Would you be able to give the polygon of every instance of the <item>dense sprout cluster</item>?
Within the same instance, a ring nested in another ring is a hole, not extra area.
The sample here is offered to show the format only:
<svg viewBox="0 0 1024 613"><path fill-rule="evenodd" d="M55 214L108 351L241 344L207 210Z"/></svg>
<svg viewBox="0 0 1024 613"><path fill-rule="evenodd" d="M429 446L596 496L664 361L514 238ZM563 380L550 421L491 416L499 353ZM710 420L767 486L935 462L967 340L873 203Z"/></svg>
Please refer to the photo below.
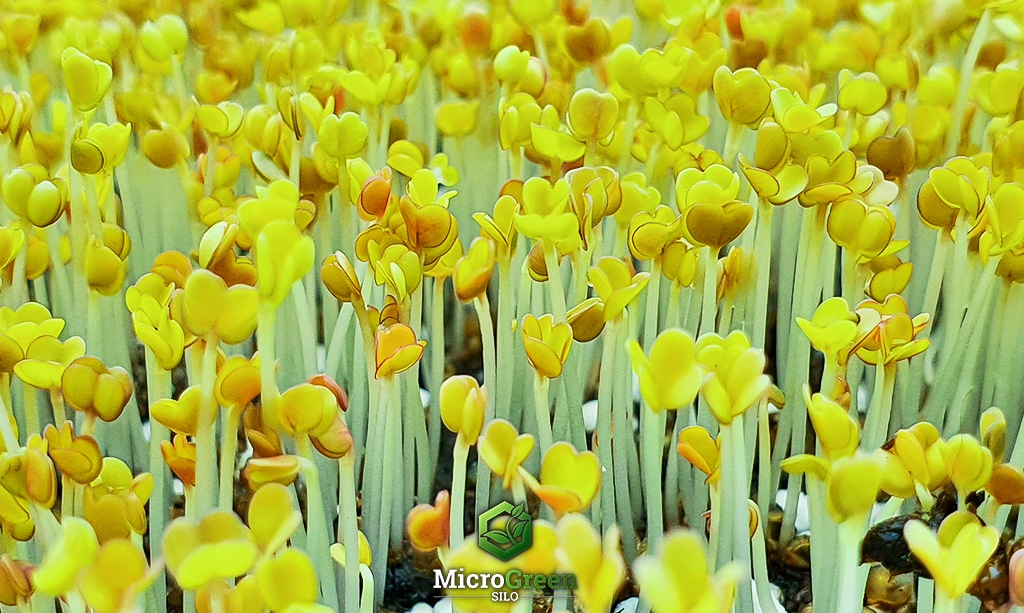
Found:
<svg viewBox="0 0 1024 613"><path fill-rule="evenodd" d="M642 612L1006 612L1024 605L1024 385L1016 370L1024 355L1019 313L1024 307L1024 4L1011 0L721 2L572 0L431 1L239 0L220 2L8 0L0 11L0 452L0 606L4 611L282 613L391 610L443 597L465 612L610 611L634 595ZM572 576L572 586L463 585L409 594L409 584L458 574ZM507 561L480 543L513 541L529 530L530 546ZM496 528L476 519L503 500L512 519Z"/></svg>

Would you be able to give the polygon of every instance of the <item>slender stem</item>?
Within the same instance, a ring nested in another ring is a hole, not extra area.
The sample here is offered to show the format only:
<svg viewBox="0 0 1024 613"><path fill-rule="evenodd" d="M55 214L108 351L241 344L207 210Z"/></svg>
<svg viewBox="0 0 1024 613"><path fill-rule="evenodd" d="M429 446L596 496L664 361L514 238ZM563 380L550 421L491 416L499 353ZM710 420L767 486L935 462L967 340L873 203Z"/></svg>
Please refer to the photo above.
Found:
<svg viewBox="0 0 1024 613"><path fill-rule="evenodd" d="M806 499L810 530L816 537L811 539L810 546L811 567L817 569L823 569L811 576L813 605L822 610L832 610L836 596L835 581L836 574L834 553L838 542L835 524L825 510L825 483L811 475L806 481L807 494Z"/></svg>
<svg viewBox="0 0 1024 613"><path fill-rule="evenodd" d="M434 152L437 146L438 132L433 110L437 102L437 78L433 71L426 71L421 77L423 84L422 90L424 99L419 103L424 107L422 114L423 120L426 125L424 129L426 141L429 151ZM410 27L410 19L405 21L406 27Z"/></svg>
<svg viewBox="0 0 1024 613"><path fill-rule="evenodd" d="M359 467L363 466L363 457L365 449L369 444L368 423L376 405L377 387L373 378L372 357L364 355L364 359L359 359L357 349L353 346L348 381L352 387L350 397L349 415L347 417L354 444L355 464L359 473Z"/></svg>
<svg viewBox="0 0 1024 613"><path fill-rule="evenodd" d="M821 243L819 265L819 278L821 285L821 295L822 299L827 299L833 297L834 293L835 266L837 246L826 232L821 235ZM855 265L853 270L857 271Z"/></svg>
<svg viewBox="0 0 1024 613"><path fill-rule="evenodd" d="M61 520L74 515L74 481L67 474L62 474L61 511ZM152 526L152 522L150 522L149 526Z"/></svg>
<svg viewBox="0 0 1024 613"><path fill-rule="evenodd" d="M172 80L176 94L178 95L181 112L184 114L189 108L190 105L188 91L186 85L183 67L184 54L181 55L175 54L170 57L172 68Z"/></svg>
<svg viewBox="0 0 1024 613"><path fill-rule="evenodd" d="M949 132L946 143L943 159L948 159L954 156L963 145L960 138L963 134L962 125L973 73L981 49L987 38L992 21L992 8L986 8L982 14L976 27L963 59L960 69L960 78L956 95L952 109Z"/></svg>
<svg viewBox="0 0 1024 613"><path fill-rule="evenodd" d="M219 139L214 134L207 134L208 142L208 146L205 158L206 164L204 170L203 197L209 197L213 194L214 188L214 183L217 159L217 149L219 145Z"/></svg>
<svg viewBox="0 0 1024 613"><path fill-rule="evenodd" d="M648 549L657 548L662 540L664 526L662 488L662 465L666 412L654 412L645 402L641 410L645 413L641 426L643 440L641 452L644 491L646 497Z"/></svg>
<svg viewBox="0 0 1024 613"><path fill-rule="evenodd" d="M392 396L396 403L394 420L395 424L394 430L396 459L389 467L389 472L385 472L385 483L390 484L393 495L390 507L391 511L390 529L391 527L390 548L400 547L402 540L406 514L402 511L407 503L403 499L402 477L407 465L401 461L402 457L403 434L402 413L403 401L401 397L401 391L400 378L393 378L393 387Z"/></svg>
<svg viewBox="0 0 1024 613"><path fill-rule="evenodd" d="M863 532L863 525L867 518L860 519L852 518L838 525L838 534L837 571L838 587L835 612L840 613L859 613L863 610L864 596L864 585L860 578L858 570L860 559L860 543Z"/></svg>
<svg viewBox="0 0 1024 613"><path fill-rule="evenodd" d="M684 461L678 454L676 450L679 432L692 413L690 406L673 411L674 423L670 433L667 455L664 486L663 515L666 526L670 529L680 525L681 519L679 512L680 501L682 501L685 520L691 521L696 511L693 507L693 500L691 496L682 496L680 492L688 492L693 490L693 467Z"/></svg>
<svg viewBox="0 0 1024 613"><path fill-rule="evenodd" d="M484 385L493 390L495 386L496 363L494 329L488 300L485 292L473 301L480 324L483 357ZM487 398L487 405L485 415L485 421L493 420L495 409L495 393L488 393Z"/></svg>
<svg viewBox="0 0 1024 613"><path fill-rule="evenodd" d="M988 317L991 293L996 279L995 272L998 260L992 257L981 273L981 279L965 312L961 311L954 314L955 320L950 322L951 328L944 339L945 344L949 345L941 361L934 384L925 407L927 420L941 426L944 412L956 399L952 397L959 379L954 374L960 371L963 352L962 339L968 339L968 344L980 343L981 339L977 329ZM953 420L946 415L946 424L954 424ZM963 313L963 322L960 322L959 313Z"/></svg>
<svg viewBox="0 0 1024 613"><path fill-rule="evenodd" d="M390 382L386 379L375 379L372 387L376 390L370 400L365 441L366 449L385 450L386 414L390 400ZM367 537L374 552L379 549L379 535L382 529L380 525L380 509L383 499L383 487L364 487L362 494L361 514L363 530ZM384 458L383 453L365 454L363 463L362 484L378 484L383 482Z"/></svg>
<svg viewBox="0 0 1024 613"><path fill-rule="evenodd" d="M367 565L360 565L359 570L362 581L362 593L360 599L359 609L360 613L373 613L373 604L375 597L376 589L372 571ZM381 591L383 588L383 584L381 584Z"/></svg>
<svg viewBox="0 0 1024 613"><path fill-rule="evenodd" d="M318 279L314 267L304 280L310 282L314 290L314 313L315 324L319 330L323 330L325 347L330 340L326 332L333 329L340 314L341 304L331 299L330 294L322 284L318 283ZM332 190L328 195L328 199L325 205L325 219L323 223L317 223L314 229L313 236L315 244L316 261L321 261L332 252L332 247L335 243L335 225L331 216L337 207L336 190ZM337 377L336 372L330 376ZM315 299L319 295L319 302Z"/></svg>
<svg viewBox="0 0 1024 613"><path fill-rule="evenodd" d="M535 294L539 294L539 288L535 288L529 273L529 266L524 253L519 264L519 283L516 298L516 319L520 320L527 314L531 312L531 300ZM520 385L524 382L527 370L531 368L527 363L525 349L522 343L513 343L511 374L513 387ZM511 404L508 416L509 421L514 424L525 423L524 403L516 402ZM482 509L478 507L478 511L486 511L486 506Z"/></svg>
<svg viewBox="0 0 1024 613"><path fill-rule="evenodd" d="M757 499L761 525L767 523L771 502L771 448L771 437L768 410L768 401L766 395L758 405L758 442L757 446L758 460L758 472Z"/></svg>
<svg viewBox="0 0 1024 613"><path fill-rule="evenodd" d="M857 112L852 110L847 112L847 118L844 126L843 141L843 149L849 150L852 140L853 135L856 130L856 126Z"/></svg>
<svg viewBox="0 0 1024 613"><path fill-rule="evenodd" d="M223 428L221 446L219 492L219 509L229 509L233 508L234 489L235 481L234 477L238 443L238 430L242 412L241 407L229 407L225 415L225 419Z"/></svg>
<svg viewBox="0 0 1024 613"><path fill-rule="evenodd" d="M417 484L415 421L418 416L421 422L423 418L422 401L419 395L418 388L408 375L417 373L402 372L396 375L396 384L400 394L405 393L399 404L400 409L403 413L401 421L402 435L402 458L405 469L400 473L401 495L396 498L398 502L394 511L396 516L392 523L392 539L397 542L402 538L402 530L404 526L405 507L411 509L414 504ZM421 465L420 470L421 475L425 472ZM425 497L429 496L428 492Z"/></svg>
<svg viewBox="0 0 1024 613"><path fill-rule="evenodd" d="M978 410L977 401L972 402L971 413L964 415L968 400L979 385L976 375L976 366L983 342L987 341L987 330L979 329L983 320L989 330L1000 330L991 319L993 294L999 291L994 285L995 277L990 267L986 267L979 294L972 303L973 312L969 312L970 322L965 322L964 331L960 338L966 337L966 348L961 347L961 351L956 362L960 370L958 377L951 365L949 376L955 383L944 414L945 421L943 427L944 436L948 437L965 430L964 424L977 424ZM950 384L944 379L946 386L942 388L944 393L949 393ZM968 430L974 426L965 426ZM976 300L980 297L980 303Z"/></svg>
<svg viewBox="0 0 1024 613"><path fill-rule="evenodd" d="M586 436L586 430L581 409L584 402L584 396L586 379L581 372L584 354L584 347L575 343L571 348L562 370L560 392L556 394L554 421L555 425L564 424L566 429L559 431L563 434L558 440L567 440L578 449L587 447Z"/></svg>
<svg viewBox="0 0 1024 613"><path fill-rule="evenodd" d="M95 177L88 177L85 181L85 190L87 210L87 217L91 239L102 240L103 234L103 222L100 208L100 204L97 200L97 181Z"/></svg>
<svg viewBox="0 0 1024 613"><path fill-rule="evenodd" d="M217 351L218 341L215 336L211 335L205 339L206 345L202 356L200 414L196 440L196 489L194 501L197 506L197 515L201 516L214 505L217 488L216 428L218 407L214 392L217 373Z"/></svg>
<svg viewBox="0 0 1024 613"><path fill-rule="evenodd" d="M626 562L631 565L637 554L637 541L635 523L640 520L643 510L641 474L633 429L633 373L627 361L620 358L616 363L616 377L612 409L613 423L611 441L613 457L614 495L616 507L616 522L622 529L622 549ZM622 341L626 338L636 338L636 317L626 308L621 317L625 326L623 339L618 339L616 349L620 356L624 353ZM625 436L613 436L616 432L628 434Z"/></svg>
<svg viewBox="0 0 1024 613"><path fill-rule="evenodd" d="M933 609L933 613L958 613L959 609L959 598L954 598L946 594L940 586L936 586Z"/></svg>
<svg viewBox="0 0 1024 613"><path fill-rule="evenodd" d="M51 405L53 410L54 422L55 426L59 427L67 420L66 407L62 393L59 389L51 389L50 392Z"/></svg>
<svg viewBox="0 0 1024 613"><path fill-rule="evenodd" d="M507 365L513 363L513 288L510 256L505 256L498 259L498 291L496 355L498 363ZM501 368L496 370L497 379L494 391L497 396L497 403L495 409L495 417L508 418L514 392L512 388L512 368Z"/></svg>
<svg viewBox="0 0 1024 613"><path fill-rule="evenodd" d="M391 121L393 113L393 107L386 103L382 105L380 128L380 140L378 150L382 162L374 168L381 168L387 163L387 153L390 137Z"/></svg>
<svg viewBox="0 0 1024 613"><path fill-rule="evenodd" d="M837 386L839 382L839 377L845 374L844 370L832 356L826 356L822 374L821 387L821 394L829 398L834 399Z"/></svg>
<svg viewBox="0 0 1024 613"><path fill-rule="evenodd" d="M731 168L735 167L740 147L745 130L745 126L734 122L729 122L725 140L723 160L725 164Z"/></svg>
<svg viewBox="0 0 1024 613"><path fill-rule="evenodd" d="M644 164L644 174L647 184L653 184L655 179L655 173L657 169L657 164L665 144L660 140L656 140L647 154L647 158Z"/></svg>
<svg viewBox="0 0 1024 613"><path fill-rule="evenodd" d="M275 372L275 358L276 354L275 341L276 308L270 303L261 303L258 311L257 340L257 345L260 357L261 399L263 410L273 416L276 421L276 403L280 395Z"/></svg>
<svg viewBox="0 0 1024 613"><path fill-rule="evenodd" d="M755 251L754 264L757 274L757 279L755 293L755 302L752 347L764 347L768 309L769 291L769 283L771 268L771 260L772 220L774 208L770 203L761 200L758 209L759 213L755 238Z"/></svg>
<svg viewBox="0 0 1024 613"><path fill-rule="evenodd" d="M650 352L658 331L658 324L660 300L660 291L662 276L661 260L655 259L651 263L650 280L646 288L643 345L645 351Z"/></svg>
<svg viewBox="0 0 1024 613"><path fill-rule="evenodd" d="M916 592L917 598L917 613L933 613L934 595L935 588L933 580L922 577L917 578L917 588Z"/></svg>
<svg viewBox="0 0 1024 613"><path fill-rule="evenodd" d="M166 493L169 473L162 456L161 443L169 438L169 429L151 417L149 422L150 430L149 452L150 456L150 472L153 478L153 488L149 501L149 518L148 525L150 549L150 565L162 557L162 538L167 515ZM152 350L146 347L146 358L147 393L151 416L153 404L171 396L172 386L171 373L160 367ZM166 611L166 575L161 573L154 584L154 597L159 611ZM65 480L65 494L70 499L62 502L62 511L73 514L74 487L70 480ZM54 406L55 419L60 419L58 425L64 421L64 405L61 397L59 416L56 402ZM53 396L60 397L60 393Z"/></svg>
<svg viewBox="0 0 1024 613"><path fill-rule="evenodd" d="M793 302L790 297L796 297L795 281L801 253L805 253L809 249L810 223L796 220L796 216L806 217L803 207L783 207L779 212L781 231L778 246L779 274L777 279L776 306L778 323L787 323L793 320ZM787 373L789 366L788 350L790 335L786 333L785 327L781 327L777 335L775 356L777 365L776 369L778 373ZM777 445L781 452L785 451L784 446L788 445L792 427L791 420L783 414ZM786 383L783 376L782 383Z"/></svg>
<svg viewBox="0 0 1024 613"><path fill-rule="evenodd" d="M40 426L41 421L40 419L38 403L38 389L28 384L22 386L23 399L26 421L26 425L29 435L34 434L41 434L42 430Z"/></svg>
<svg viewBox="0 0 1024 613"><path fill-rule="evenodd" d="M87 609L84 600L78 590L72 590L65 595L70 613L85 613ZM186 595L190 593L187 591Z"/></svg>
<svg viewBox="0 0 1024 613"><path fill-rule="evenodd" d="M382 457L382 496L379 514L378 534L376 536L378 546L373 555L372 569L374 577L384 577L388 558L392 513L397 485L393 479L393 474L396 464L395 460L400 456L400 425L398 421L399 407L395 405L399 398L393 377L389 377L384 383L382 390L384 394L381 404L384 420L384 441ZM374 597L376 603L383 599L384 582L377 582Z"/></svg>
<svg viewBox="0 0 1024 613"><path fill-rule="evenodd" d="M981 398L982 406L993 406L995 398L995 391L998 384L998 375L1005 373L1003 363L1011 361L1002 358L1008 354L1007 347L1013 347L1017 345L1007 345L1007 340L1017 336L1020 326L1013 323L1008 324L1007 315L1011 313L1012 293L1011 289L1012 285L1009 280L1004 280L1000 300L996 309L996 318L991 329L1005 332L995 338L988 344L986 353L981 364L984 373L983 392Z"/></svg>
<svg viewBox="0 0 1024 613"><path fill-rule="evenodd" d="M721 489L722 485L721 482L709 486L709 508L711 520L710 525L708 556L708 567L716 569L720 567L719 552L721 548L721 537L724 530L721 522L717 521L717 518L721 517ZM692 525L699 525L695 523Z"/></svg>
<svg viewBox="0 0 1024 613"><path fill-rule="evenodd" d="M637 102L629 101L624 126L625 131L621 156L618 162L621 165L630 158L631 152L630 152L634 139L637 122L638 110L639 106Z"/></svg>
<svg viewBox="0 0 1024 613"><path fill-rule="evenodd" d="M664 411L655 412L645 403L641 410L641 432L642 440L641 455L644 490L646 497L648 549L652 550L658 547L661 541L664 528L662 480L662 463L666 415ZM643 344L644 350L650 353L658 330L658 317L662 272L660 259L654 259L651 266L651 278L646 289L646 297Z"/></svg>
<svg viewBox="0 0 1024 613"><path fill-rule="evenodd" d="M735 307L735 297L731 292L723 295L722 314L718 321L718 334L721 336L727 336L731 330ZM742 319L742 312L739 317Z"/></svg>
<svg viewBox="0 0 1024 613"><path fill-rule="evenodd" d="M538 57L545 68L549 67L548 56L545 43L540 31L539 27L533 30L531 34L538 54Z"/></svg>
<svg viewBox="0 0 1024 613"><path fill-rule="evenodd" d="M686 297L681 305L681 311L679 315L679 325L685 330L690 331L695 333L698 329L699 311L701 307L702 295L691 286L686 293Z"/></svg>
<svg viewBox="0 0 1024 613"><path fill-rule="evenodd" d="M15 451L21 447L12 425L11 415L7 403L0 394L0 430L6 450L10 453Z"/></svg>
<svg viewBox="0 0 1024 613"><path fill-rule="evenodd" d="M211 613L226 613L225 608L225 592L224 585L218 581L214 581L211 586L210 589Z"/></svg>
<svg viewBox="0 0 1024 613"><path fill-rule="evenodd" d="M588 282L587 276L594 254L599 252L603 239L602 227L600 224L592 229L590 242L587 249L574 251L572 259L571 294L573 304L578 304L586 299Z"/></svg>
<svg viewBox="0 0 1024 613"><path fill-rule="evenodd" d="M12 307L16 309L27 301L26 269L27 255L28 250L26 245L21 248L15 258L11 291L11 299ZM29 227L25 235L27 239L31 231L31 227Z"/></svg>
<svg viewBox="0 0 1024 613"><path fill-rule="evenodd" d="M561 277L560 266L555 246L552 241L543 241L543 248L548 275L547 284L549 289L553 313L556 323L567 321L567 310L565 301L564 288Z"/></svg>
<svg viewBox="0 0 1024 613"><path fill-rule="evenodd" d="M537 373L534 378L534 383L533 387L534 395L534 401L538 430L539 451L542 458L553 444L553 440L550 409L549 394L549 379Z"/></svg>
<svg viewBox="0 0 1024 613"><path fill-rule="evenodd" d="M1024 427L1017 427L1016 436L1012 442L1012 446L1007 463L1016 466L1020 466L1024 460ZM1002 526L998 527L1001 531Z"/></svg>
<svg viewBox="0 0 1024 613"><path fill-rule="evenodd" d="M307 547L320 581L321 603L333 602L337 597L334 569L329 550L330 545L328 527L321 488L319 473L308 434L303 432L298 434L296 441L300 455L304 458L303 471L306 487ZM355 548L358 552L358 540Z"/></svg>
<svg viewBox="0 0 1024 613"><path fill-rule="evenodd" d="M291 134L290 143L291 147L289 161L289 179L297 188L300 184L301 164L302 140L296 137L293 131ZM298 101L297 97L293 97L291 104L298 108ZM299 120L304 122L304 119Z"/></svg>
<svg viewBox="0 0 1024 613"><path fill-rule="evenodd" d="M381 389L377 382L375 364L375 331L371 326L367 309L363 300L359 300L352 303L358 322L363 344L363 361L354 360L353 377L359 377L358 386L362 389L365 385L366 402L356 406L356 410L351 412L352 424L355 431L361 435L360 443L368 444L370 433L371 416L376 414L377 408L380 402L379 396ZM356 446L356 465L363 461L364 445Z"/></svg>
<svg viewBox="0 0 1024 613"><path fill-rule="evenodd" d="M867 413L862 441L862 449L873 450L881 446L885 441L887 437L891 414L893 395L895 386L896 364L892 363L887 365L880 359L876 369L875 385L870 406Z"/></svg>
<svg viewBox="0 0 1024 613"><path fill-rule="evenodd" d="M741 568L749 568L750 562L749 517L748 496L745 474L746 468L744 433L744 415L735 416L731 424L721 427L723 490L721 525L731 533L729 538L719 544L720 555L719 566L730 560L739 564ZM751 595L748 580L740 583L737 589L738 609L743 611L752 610ZM728 475L728 482L724 481Z"/></svg>
<svg viewBox="0 0 1024 613"><path fill-rule="evenodd" d="M757 600L760 610L764 613L775 613L777 609L770 590L770 581L768 576L766 547L764 533L764 522L760 521L757 526L752 539L753 575L755 585Z"/></svg>
<svg viewBox="0 0 1024 613"><path fill-rule="evenodd" d="M452 494L450 512L450 548L454 550L459 548L464 540L464 519L466 475L466 469L469 445L461 433L457 435L453 453Z"/></svg>
<svg viewBox="0 0 1024 613"><path fill-rule="evenodd" d="M344 611L354 611L358 609L359 595L359 545L354 454L349 453L339 459L339 474L340 478L339 497L339 526L337 540L345 545L344 593L345 603Z"/></svg>
<svg viewBox="0 0 1024 613"><path fill-rule="evenodd" d="M97 417L96 413L87 412L83 414L82 427L82 434L96 437L95 436ZM0 428L2 428L1 424Z"/></svg>
<svg viewBox="0 0 1024 613"><path fill-rule="evenodd" d="M340 219L341 250L352 263L358 261L355 255L355 236L360 223L356 208L350 200L348 194L348 173L339 173L339 180L344 181L336 190L338 197L338 211Z"/></svg>
<svg viewBox="0 0 1024 613"><path fill-rule="evenodd" d="M522 168L523 164L523 157L522 148L518 147L513 147L508 153L509 157L510 179L518 179L522 178L523 174Z"/></svg>
<svg viewBox="0 0 1024 613"><path fill-rule="evenodd" d="M337 378L339 374L342 356L348 345L346 336L348 328L351 324L351 312L341 308L335 321L330 341L327 346L327 351L324 372L330 376Z"/></svg>
<svg viewBox="0 0 1024 613"><path fill-rule="evenodd" d="M317 360L317 336L314 322L311 316L311 312L302 279L295 281L291 289L291 293L297 315L300 337L304 375L309 376L319 371Z"/></svg>
<svg viewBox="0 0 1024 613"><path fill-rule="evenodd" d="M89 301L89 290L85 273L85 265L84 256L89 234L85 201L81 174L71 165L68 170L69 174L69 205L71 216L70 222L71 262L75 274L71 277L74 283L74 302L80 305ZM68 122L65 139L68 158L70 159L71 136L76 122ZM88 129L88 118L83 114L76 112L78 128L84 131ZM79 312L75 309L69 309L68 314L77 325L79 331L82 323Z"/></svg>
<svg viewBox="0 0 1024 613"><path fill-rule="evenodd" d="M87 330L86 339L90 353L104 359L103 342L103 330L100 300L100 295L92 289L88 289L87 314Z"/></svg>
<svg viewBox="0 0 1024 613"><path fill-rule="evenodd" d="M793 321L788 321L789 335L786 376L784 380L786 395L790 401L784 414L779 440L773 453L773 476L782 473L778 467L788 448L795 453L802 453L806 442L806 429L807 413L800 390L808 378L810 350L809 342L800 329ZM806 280L814 269L810 267L820 256L823 239L825 218L822 211L807 209L803 210L802 233L807 249L802 249L797 255L797 266L795 279ZM787 543L795 534L794 528L798 498L803 480L802 473L789 476L786 502L779 543ZM791 317L811 317L822 285L815 280L800 284L793 297Z"/></svg>
<svg viewBox="0 0 1024 613"><path fill-rule="evenodd" d="M493 325L490 313L490 306L485 292L473 301L480 325L481 339L483 350L484 385L488 387L487 402L485 413L485 423L494 418L495 410L495 393L490 391L490 386L494 386L496 365ZM478 462L477 472L476 495L477 511L481 512L490 506L491 487L490 472L484 462Z"/></svg>
<svg viewBox="0 0 1024 613"><path fill-rule="evenodd" d="M857 302L857 299L863 297L863 291L860 285L860 278L858 272L858 257L856 253L852 253L850 250L844 249L842 255L843 259L842 266L842 297L851 305Z"/></svg>
<svg viewBox="0 0 1024 613"><path fill-rule="evenodd" d="M948 329L954 333L962 325L965 308L969 299L970 274L969 261L969 239L970 223L965 219L958 220L957 235L954 241L953 266L952 273L959 282L950 284L947 296L949 303L950 321L953 325ZM952 348L947 347L943 354L948 355L952 352Z"/></svg>
<svg viewBox="0 0 1024 613"><path fill-rule="evenodd" d="M48 306L54 314L59 313L66 316L71 330L79 330L77 317L73 317L66 305L78 295L73 291L72 284L69 278L68 267L61 258L53 258L51 266L52 289ZM51 253L58 253L60 237L58 236L57 223L45 229L45 234L47 245ZM39 286L46 288L45 279ZM72 252L74 255L74 248L72 244Z"/></svg>
<svg viewBox="0 0 1024 613"><path fill-rule="evenodd" d="M526 493L523 481L520 477L513 480L512 486L513 498L516 504L524 503L527 499Z"/></svg>
<svg viewBox="0 0 1024 613"><path fill-rule="evenodd" d="M444 378L445 341L444 301L445 277L434 277L431 308L430 339L430 367L429 388L431 395L428 424L428 442L431 460L430 464L432 472L437 465L440 451L441 427L439 390Z"/></svg>
<svg viewBox="0 0 1024 613"><path fill-rule="evenodd" d="M702 249L702 257L704 268L703 284L701 289L703 297L700 324L700 336L715 331L715 322L717 314L717 251L713 251L711 247L707 246Z"/></svg>
<svg viewBox="0 0 1024 613"><path fill-rule="evenodd" d="M603 333L604 337L599 379L597 437L596 443L599 459L605 476L602 480L598 503L601 510L602 529L607 530L615 524L614 489L614 481L608 476L612 474L613 460L611 444L612 430L612 396L614 384L615 363L620 352L616 352L619 321L612 321L607 324Z"/></svg>
<svg viewBox="0 0 1024 613"><path fill-rule="evenodd" d="M416 495L415 500L420 502L428 500L432 494L435 474L428 437L426 418L426 408L424 407L416 372L410 372L403 376L407 387L407 413L411 426L411 434L414 443L416 463ZM413 499L407 499L402 514L407 514L412 507Z"/></svg>
<svg viewBox="0 0 1024 613"><path fill-rule="evenodd" d="M679 316L682 286L674 282L670 285L668 305L666 310L665 327L670 328L682 327L682 323Z"/></svg>

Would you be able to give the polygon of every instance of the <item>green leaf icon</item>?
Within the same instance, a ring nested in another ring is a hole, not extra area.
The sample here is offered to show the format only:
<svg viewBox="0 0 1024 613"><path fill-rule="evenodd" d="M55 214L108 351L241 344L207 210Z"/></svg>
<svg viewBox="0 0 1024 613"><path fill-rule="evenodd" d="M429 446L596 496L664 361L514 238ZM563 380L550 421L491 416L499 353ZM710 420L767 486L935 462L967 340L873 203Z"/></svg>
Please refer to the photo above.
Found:
<svg viewBox="0 0 1024 613"><path fill-rule="evenodd" d="M513 542L509 537L504 531L500 530L491 530L483 534L483 536L498 544L510 544Z"/></svg>
<svg viewBox="0 0 1024 613"><path fill-rule="evenodd" d="M511 530L511 535L514 541L519 541L522 537L523 533L525 529L528 524L524 522L520 522L515 525Z"/></svg>
<svg viewBox="0 0 1024 613"><path fill-rule="evenodd" d="M478 517L478 532L477 541L480 548L500 560L508 561L532 547L532 518L525 503L514 505L507 501L502 501Z"/></svg>

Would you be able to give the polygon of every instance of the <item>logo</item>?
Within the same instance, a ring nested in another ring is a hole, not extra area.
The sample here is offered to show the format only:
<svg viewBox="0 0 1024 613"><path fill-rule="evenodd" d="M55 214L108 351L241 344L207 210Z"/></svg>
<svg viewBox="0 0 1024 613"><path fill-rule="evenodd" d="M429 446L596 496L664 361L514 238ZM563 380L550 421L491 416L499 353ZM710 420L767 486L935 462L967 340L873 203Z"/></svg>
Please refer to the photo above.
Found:
<svg viewBox="0 0 1024 613"><path fill-rule="evenodd" d="M556 574L546 575L525 573L517 568L507 569L504 573L490 572L481 573L459 567L458 568L434 569L434 589L445 589L455 602L465 599L488 598L493 602L517 602L521 596L528 599L543 596L545 590L575 590L579 585L575 574ZM525 504L515 505L508 502L501 502L479 516L477 544L480 549L505 563L532 547L532 519Z"/></svg>
<svg viewBox="0 0 1024 613"><path fill-rule="evenodd" d="M482 514L478 517L478 546L498 559L506 562L529 549L532 545L532 519L525 507L525 503L514 506L510 502L503 501Z"/></svg>

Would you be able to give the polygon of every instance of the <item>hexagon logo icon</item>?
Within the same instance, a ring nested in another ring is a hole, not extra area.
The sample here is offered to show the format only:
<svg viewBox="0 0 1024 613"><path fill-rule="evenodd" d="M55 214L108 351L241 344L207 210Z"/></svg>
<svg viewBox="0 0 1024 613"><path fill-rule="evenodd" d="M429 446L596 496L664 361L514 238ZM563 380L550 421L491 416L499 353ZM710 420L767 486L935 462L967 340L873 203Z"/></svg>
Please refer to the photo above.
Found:
<svg viewBox="0 0 1024 613"><path fill-rule="evenodd" d="M532 519L525 507L525 503L515 506L505 500L478 517L478 546L500 560L508 561L532 547Z"/></svg>

